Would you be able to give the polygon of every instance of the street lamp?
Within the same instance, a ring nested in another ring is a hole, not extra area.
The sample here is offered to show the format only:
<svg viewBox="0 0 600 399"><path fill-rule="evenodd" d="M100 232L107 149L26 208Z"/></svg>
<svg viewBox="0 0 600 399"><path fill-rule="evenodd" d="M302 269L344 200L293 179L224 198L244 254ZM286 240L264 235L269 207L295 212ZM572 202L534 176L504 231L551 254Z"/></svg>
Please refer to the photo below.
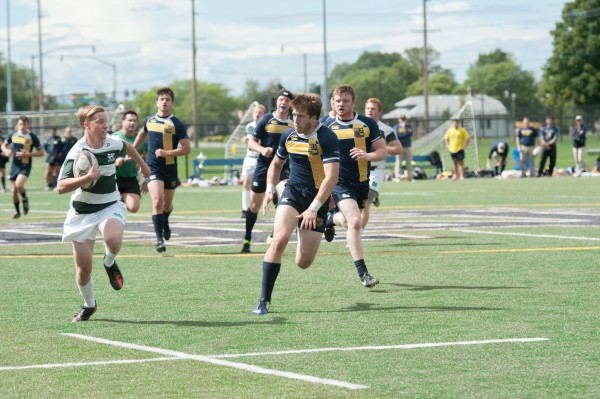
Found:
<svg viewBox="0 0 600 399"><path fill-rule="evenodd" d="M71 45L69 46L62 46L51 49L41 53L41 54L31 56L31 68L32 80L36 79L35 78L34 67L34 60L40 56L40 61L43 56L59 50L75 49L84 48L91 48L93 53L95 53L95 46L91 45ZM44 70L40 69L39 74L39 85L38 100L39 112L43 111L43 71ZM34 100L35 82L32 86L32 105L31 107L33 111L34 106L33 104ZM43 64L40 62L40 66Z"/></svg>
<svg viewBox="0 0 600 399"><path fill-rule="evenodd" d="M112 67L113 75L113 90L112 95L113 101L116 106L117 103L116 99L117 85L117 74L116 63L112 63L105 61L100 58L94 56L82 55L70 55L66 56L61 54L61 63L64 58L70 57L73 58L85 58L92 59L107 66Z"/></svg>
<svg viewBox="0 0 600 399"><path fill-rule="evenodd" d="M295 46L291 45L287 45L293 48L301 54L303 58L303 62L304 80L304 90L305 94L308 90L307 81L307 54ZM283 43L281 46L281 51L283 54L285 45Z"/></svg>

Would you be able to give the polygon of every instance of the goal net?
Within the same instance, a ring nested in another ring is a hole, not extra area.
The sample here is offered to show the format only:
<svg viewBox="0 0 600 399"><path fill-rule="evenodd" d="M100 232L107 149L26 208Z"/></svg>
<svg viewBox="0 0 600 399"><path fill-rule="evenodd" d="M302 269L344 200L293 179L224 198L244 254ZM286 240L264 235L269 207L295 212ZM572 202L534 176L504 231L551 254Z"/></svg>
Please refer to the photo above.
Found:
<svg viewBox="0 0 600 399"><path fill-rule="evenodd" d="M434 150L439 153L442 163L444 171L453 171L453 162L449 152L444 143L444 137L446 132L450 127L452 118L460 118L460 125L470 134L470 143L465 152L465 157L464 161L465 169L465 175L469 172L476 172L481 169L478 149L477 136L477 131L472 103L468 101L454 114L451 119L444 122L428 134L412 142L412 153L420 155L430 155Z"/></svg>

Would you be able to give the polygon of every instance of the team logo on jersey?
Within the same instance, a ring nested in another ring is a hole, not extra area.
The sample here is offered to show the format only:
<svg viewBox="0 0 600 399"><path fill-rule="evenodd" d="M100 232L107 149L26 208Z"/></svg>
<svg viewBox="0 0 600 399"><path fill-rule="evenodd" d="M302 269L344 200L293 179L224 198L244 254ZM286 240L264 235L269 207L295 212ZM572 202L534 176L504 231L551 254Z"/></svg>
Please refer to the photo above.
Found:
<svg viewBox="0 0 600 399"><path fill-rule="evenodd" d="M314 139L311 139L308 144L309 145L308 150L309 155L316 156L314 155L319 155L318 144Z"/></svg>
<svg viewBox="0 0 600 399"><path fill-rule="evenodd" d="M166 134L173 134L174 129L174 125L165 123L163 132Z"/></svg>
<svg viewBox="0 0 600 399"><path fill-rule="evenodd" d="M357 138L363 138L365 137L365 133L363 128L361 127L359 128L355 128L354 131L354 137Z"/></svg>
<svg viewBox="0 0 600 399"><path fill-rule="evenodd" d="M113 153L108 153L107 155L107 159L110 163L111 162L115 161L115 154Z"/></svg>

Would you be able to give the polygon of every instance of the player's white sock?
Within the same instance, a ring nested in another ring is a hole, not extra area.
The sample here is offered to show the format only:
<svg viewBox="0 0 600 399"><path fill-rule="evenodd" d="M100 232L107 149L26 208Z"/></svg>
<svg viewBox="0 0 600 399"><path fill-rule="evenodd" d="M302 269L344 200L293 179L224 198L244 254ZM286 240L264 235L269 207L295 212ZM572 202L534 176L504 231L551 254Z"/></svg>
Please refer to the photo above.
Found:
<svg viewBox="0 0 600 399"><path fill-rule="evenodd" d="M89 282L84 286L80 286L78 285L79 290L81 294L84 299L84 306L90 308L96 307L95 306L94 287L93 278L91 278Z"/></svg>
<svg viewBox="0 0 600 399"><path fill-rule="evenodd" d="M109 249L105 247L105 251L104 264L106 267L109 267L113 265L114 260L116 256L117 255L112 253L108 250Z"/></svg>
<svg viewBox="0 0 600 399"><path fill-rule="evenodd" d="M250 204L251 191L249 190L243 190L242 193L242 210L246 210L249 208Z"/></svg>

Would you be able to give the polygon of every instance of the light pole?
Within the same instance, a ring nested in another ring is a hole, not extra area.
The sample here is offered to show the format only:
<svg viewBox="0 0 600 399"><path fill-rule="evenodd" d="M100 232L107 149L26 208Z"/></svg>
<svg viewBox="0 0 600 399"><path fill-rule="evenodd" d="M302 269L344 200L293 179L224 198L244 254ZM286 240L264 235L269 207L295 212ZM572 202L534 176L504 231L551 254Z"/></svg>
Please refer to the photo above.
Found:
<svg viewBox="0 0 600 399"><path fill-rule="evenodd" d="M14 111L13 99L12 94L12 84L11 61L11 52L10 29L10 0L7 0L7 94L6 111L10 118L10 114ZM9 125L13 124L9 118Z"/></svg>
<svg viewBox="0 0 600 399"><path fill-rule="evenodd" d="M61 63L63 59L68 57L75 58L87 58L92 59L98 62L107 66L112 67L113 75L113 87L112 98L115 105L117 104L116 98L117 88L117 72L116 63L112 63L105 61L100 58L94 56L84 55L61 55Z"/></svg>
<svg viewBox="0 0 600 399"><path fill-rule="evenodd" d="M31 55L31 68L32 82L35 78L34 64L35 58L40 58L40 67L41 69L42 64L41 59L43 56L59 50L75 49L86 48L91 48L93 53L95 53L95 46L91 45L72 45L68 46L62 46L51 49L36 55ZM39 74L38 101L39 110L40 112L44 110L43 103L43 71L40 69ZM34 101L33 97L35 97L34 92L35 82L32 86L32 105L31 107L33 111L34 105Z"/></svg>
<svg viewBox="0 0 600 399"><path fill-rule="evenodd" d="M321 97L323 105L324 115L327 115L329 111L329 103L327 81L328 76L327 57L327 47L326 45L327 41L326 36L326 0L323 0L323 49L324 71L324 78L323 83L321 89Z"/></svg>
<svg viewBox="0 0 600 399"><path fill-rule="evenodd" d="M301 54L303 59L303 66L304 86L304 90L305 94L308 90L307 79L307 54L295 46L291 45L287 45L293 48ZM281 52L283 53L285 50L285 46L283 43L281 46Z"/></svg>

